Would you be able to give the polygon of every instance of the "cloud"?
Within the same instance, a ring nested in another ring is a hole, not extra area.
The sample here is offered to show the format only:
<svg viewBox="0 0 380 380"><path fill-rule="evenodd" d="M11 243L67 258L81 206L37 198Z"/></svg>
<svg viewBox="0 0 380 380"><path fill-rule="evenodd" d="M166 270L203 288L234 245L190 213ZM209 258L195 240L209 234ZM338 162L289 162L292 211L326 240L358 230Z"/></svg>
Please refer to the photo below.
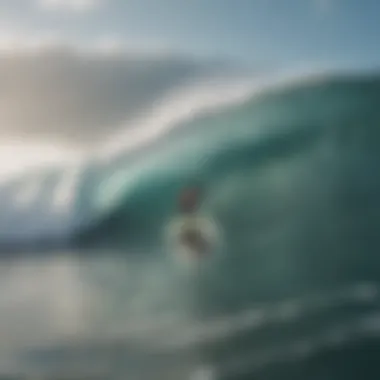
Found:
<svg viewBox="0 0 380 380"><path fill-rule="evenodd" d="M99 6L102 0L36 0L38 6L45 10L60 10L60 11L64 10L78 12L83 12L92 10Z"/></svg>
<svg viewBox="0 0 380 380"><path fill-rule="evenodd" d="M91 48L81 48L66 45L53 38L23 40L9 36L0 39L0 140L27 141L39 140L60 142L67 145L91 146L100 143L113 134L126 127L135 119L140 119L161 99L175 89L213 71L213 65L182 57L158 50L153 54L147 54L137 49L129 50L109 39Z"/></svg>

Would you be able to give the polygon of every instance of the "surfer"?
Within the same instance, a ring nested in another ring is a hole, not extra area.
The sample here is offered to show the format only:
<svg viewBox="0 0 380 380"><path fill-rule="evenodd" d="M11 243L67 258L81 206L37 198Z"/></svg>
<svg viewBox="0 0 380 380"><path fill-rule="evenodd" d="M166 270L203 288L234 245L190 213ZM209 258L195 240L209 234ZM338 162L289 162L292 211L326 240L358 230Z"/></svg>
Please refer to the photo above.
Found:
<svg viewBox="0 0 380 380"><path fill-rule="evenodd" d="M208 215L202 215L201 208L201 204L203 197L203 192L198 186L189 186L180 190L177 196L176 203L176 207L177 215L173 217L167 226L166 235L171 252L174 253L176 258L185 259L185 262L196 263L202 261L207 258L211 258L218 250L220 239L220 234L212 218Z"/></svg>
<svg viewBox="0 0 380 380"><path fill-rule="evenodd" d="M182 245L189 248L194 255L203 256L210 251L210 243L206 237L197 214L200 204L201 192L199 188L193 187L184 189L180 194L178 202L178 208L183 220L179 235L179 240Z"/></svg>
<svg viewBox="0 0 380 380"><path fill-rule="evenodd" d="M191 187L193 188L185 188L180 194L178 203L178 207L181 214L191 214L195 212L196 212L199 207L199 202L201 194L200 189L195 187Z"/></svg>

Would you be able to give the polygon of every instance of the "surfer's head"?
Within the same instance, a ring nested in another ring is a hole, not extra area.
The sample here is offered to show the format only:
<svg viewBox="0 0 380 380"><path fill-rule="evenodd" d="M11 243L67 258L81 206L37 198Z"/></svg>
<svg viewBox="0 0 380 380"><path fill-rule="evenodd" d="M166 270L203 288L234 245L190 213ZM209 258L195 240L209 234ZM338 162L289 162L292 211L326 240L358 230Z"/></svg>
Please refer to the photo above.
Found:
<svg viewBox="0 0 380 380"><path fill-rule="evenodd" d="M190 212L194 212L199 207L200 203L201 193L199 188L195 187L187 187L182 190L179 195L178 205L180 211L185 213Z"/></svg>

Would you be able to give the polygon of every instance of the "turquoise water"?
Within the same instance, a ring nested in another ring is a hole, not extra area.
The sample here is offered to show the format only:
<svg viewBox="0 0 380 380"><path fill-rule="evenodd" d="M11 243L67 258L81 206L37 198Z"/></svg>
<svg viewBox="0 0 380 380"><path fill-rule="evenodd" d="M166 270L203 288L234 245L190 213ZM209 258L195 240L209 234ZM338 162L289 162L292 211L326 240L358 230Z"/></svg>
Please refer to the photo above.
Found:
<svg viewBox="0 0 380 380"><path fill-rule="evenodd" d="M372 76L333 77L271 89L242 102L184 122L152 148L133 157L123 153L106 163L94 163L83 170L75 194L73 211L63 224L65 233L51 243L42 257L38 243L29 254L7 236L6 245L16 252L3 266L4 273L0 307L4 310L3 334L10 339L11 354L4 346L4 357L26 372L97 371L103 378L182 379L378 379L379 369L376 359L380 321L378 312L380 271L378 266L380 199L380 128L380 78ZM202 209L217 221L223 233L223 247L212 261L195 269L184 268L173 261L163 240L163 229L175 214L176 197L181 187L196 183L205 193ZM14 333L20 325L26 326L19 335ZM7 186L13 191L19 185L15 182ZM22 279L33 286L22 286Z"/></svg>

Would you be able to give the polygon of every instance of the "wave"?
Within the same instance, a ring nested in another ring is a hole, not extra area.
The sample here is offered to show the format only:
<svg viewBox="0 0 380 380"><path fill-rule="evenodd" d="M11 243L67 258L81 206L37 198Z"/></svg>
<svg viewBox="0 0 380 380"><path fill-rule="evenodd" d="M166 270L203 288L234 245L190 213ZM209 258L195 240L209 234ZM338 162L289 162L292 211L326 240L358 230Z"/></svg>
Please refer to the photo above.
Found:
<svg viewBox="0 0 380 380"><path fill-rule="evenodd" d="M158 225L162 225L173 212L176 195L181 187L194 182L200 184L208 194L203 207L216 214L223 224L233 225L233 218L242 220L242 202L238 205L238 199L246 192L244 200L250 206L254 207L258 197L263 197L257 189L267 187L267 207L274 208L273 203L289 203L289 199L284 200L285 192L277 186L293 186L293 198L304 197L314 198L324 192L344 191L344 181L357 174L363 177L367 173L373 186L378 186L377 179L369 174L369 167L373 168L377 159L376 151L378 114L375 105L378 98L379 81L372 78L331 78L265 92L247 99L241 103L208 115L203 115L185 123L171 135L167 135L156 151L145 157L145 165L137 165L135 174L127 169L114 176L120 178L117 197L113 197L105 191L109 198L101 221L97 220L86 234L91 241L96 236L106 236L102 231L115 231L108 237L114 241L121 238L117 232L118 228L126 240L140 231L146 239ZM245 211L245 216L257 215L259 210ZM362 177L356 186L365 187ZM269 206L269 197L282 197L282 200L272 198ZM306 194L307 181L312 184ZM364 167L361 173L358 166ZM133 179L128 178L129 173Z"/></svg>
<svg viewBox="0 0 380 380"><path fill-rule="evenodd" d="M371 171L378 163L377 145L380 137L377 126L380 115L376 105L380 95L380 78L373 76L325 75L305 76L284 75L279 78L245 79L233 80L221 89L217 82L207 82L183 91L183 96L170 97L161 103L144 122L136 123L136 129L114 139L119 145L111 144L102 153L83 164L69 168L55 167L27 172L3 183L0 188L0 202L2 209L0 224L0 243L8 250L38 243L39 247L58 241L60 245L116 247L157 245L161 227L175 212L176 195L181 187L196 182L207 192L203 207L217 217L232 242L245 233L236 224L244 222L256 227L262 236L257 241L265 240L265 234L283 228L269 225L296 224L303 218L310 219L327 218L315 209L317 204L324 210L336 200L334 217L343 219L343 214L349 212L348 198L356 194L363 199L370 193L373 204L372 215L376 214L376 202L374 198L380 182ZM346 210L341 209L346 199Z"/></svg>

